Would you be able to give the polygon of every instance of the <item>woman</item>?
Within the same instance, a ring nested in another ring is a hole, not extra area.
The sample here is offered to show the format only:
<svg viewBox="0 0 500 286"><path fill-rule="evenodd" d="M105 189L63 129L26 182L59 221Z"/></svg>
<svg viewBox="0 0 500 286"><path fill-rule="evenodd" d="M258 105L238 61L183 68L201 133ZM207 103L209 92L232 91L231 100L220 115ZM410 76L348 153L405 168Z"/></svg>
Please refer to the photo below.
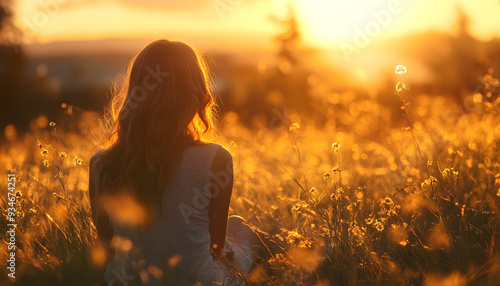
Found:
<svg viewBox="0 0 500 286"><path fill-rule="evenodd" d="M203 138L213 129L216 105L210 90L207 70L201 57L187 44L175 41L158 40L145 47L133 60L128 70L127 77L116 94L109 109L110 118L108 122L111 131L105 148L92 156L90 163L89 191L93 218L99 238L110 256L104 278L107 285L195 285L230 284L232 271L249 273L254 257L251 249L259 239L240 217L227 217L233 182L232 158L230 153L218 144L204 142Z"/></svg>

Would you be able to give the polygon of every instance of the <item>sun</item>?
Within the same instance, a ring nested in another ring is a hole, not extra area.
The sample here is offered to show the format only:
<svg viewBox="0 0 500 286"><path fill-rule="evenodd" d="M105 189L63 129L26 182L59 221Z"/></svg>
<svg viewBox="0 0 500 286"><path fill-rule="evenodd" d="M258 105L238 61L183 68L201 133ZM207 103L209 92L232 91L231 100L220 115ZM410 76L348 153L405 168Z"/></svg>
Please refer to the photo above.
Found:
<svg viewBox="0 0 500 286"><path fill-rule="evenodd" d="M403 10L400 1L348 0L294 0L294 4L296 9L299 20L302 25L305 40L317 45L323 46L337 44L341 42L352 43L355 39L361 33L374 37L384 32L384 27L388 26L393 19Z"/></svg>

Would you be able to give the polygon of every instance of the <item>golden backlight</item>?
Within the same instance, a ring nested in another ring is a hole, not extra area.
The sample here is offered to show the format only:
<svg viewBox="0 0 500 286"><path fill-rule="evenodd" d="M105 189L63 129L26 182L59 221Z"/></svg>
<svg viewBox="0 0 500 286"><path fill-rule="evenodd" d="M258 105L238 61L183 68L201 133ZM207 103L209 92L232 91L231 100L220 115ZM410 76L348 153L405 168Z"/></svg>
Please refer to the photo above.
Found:
<svg viewBox="0 0 500 286"><path fill-rule="evenodd" d="M432 30L443 31L453 31L456 25L456 18L459 10L463 10L471 20L471 32L476 36L482 38L489 38L498 34L499 30L492 23L500 23L497 19L500 14L500 4L495 1L488 1L480 0L475 2L458 0L454 1L437 1L425 0L421 1L403 0L388 0L382 1L360 0L345 1L339 0L313 0L307 1L295 0L291 2L296 10L302 26L305 38L310 42L324 47L346 43L352 44L360 34L365 34L373 40L376 40Z"/></svg>
<svg viewBox="0 0 500 286"><path fill-rule="evenodd" d="M388 27L405 9L404 5L399 1L377 1L365 0L343 1L314 0L305 2L305 1L296 0L295 3L300 18L304 19L302 22L307 37L313 41L323 44L329 44L341 41L352 41L360 31L375 34L380 34L383 28Z"/></svg>
<svg viewBox="0 0 500 286"><path fill-rule="evenodd" d="M429 30L453 31L458 8L462 8L471 19L471 32L480 38L489 38L499 34L498 16L500 12L499 2L483 0L472 1L392 0L379 1L361 0L346 1L342 0L274 0L266 2L217 0L211 1L192 1L192 5L185 5L180 9L175 5L163 4L144 6L138 1L35 1L21 0L16 3L16 21L25 32L28 43L31 40L44 42L66 40L81 40L101 38L131 38L160 37L174 33L196 36L205 39L213 39L222 35L251 35L248 42L253 42L256 35L269 36L276 33L276 27L269 20L269 16L277 14L275 9L271 8L293 6L304 38L309 45L326 47L345 42L353 42L359 31L371 33L374 40ZM62 4L53 6L49 2Z"/></svg>
<svg viewBox="0 0 500 286"><path fill-rule="evenodd" d="M209 276L227 274L221 284L277 285L500 285L500 0L0 0L0 174L0 223L2 231L0 261L8 263L0 280L25 285L102 285L105 272L110 284L151 284L161 280L163 284L178 285L174 279L196 259ZM195 110L204 110L208 88L216 100L217 125L207 140L225 147L192 170L180 149L202 153L182 129ZM94 158L111 153L103 149L116 134L123 143L113 150L132 150L106 163ZM191 50L179 43L162 41L143 49L155 39L181 40L196 48L200 57L195 59ZM149 146L169 151L150 159ZM239 272L237 265L255 265L248 275ZM193 256L180 255L194 244L204 248L193 248ZM116 122L107 115L122 106ZM200 75L201 57L206 62L207 74ZM211 263L210 246L221 255ZM247 263L237 258L254 250ZM180 225L174 236L162 232ZM160 133L147 122L158 124L165 132ZM172 162L170 146L179 147ZM225 222L227 214L241 216L246 222L231 217ZM165 191L155 202L146 199ZM178 212L181 220L167 214Z"/></svg>

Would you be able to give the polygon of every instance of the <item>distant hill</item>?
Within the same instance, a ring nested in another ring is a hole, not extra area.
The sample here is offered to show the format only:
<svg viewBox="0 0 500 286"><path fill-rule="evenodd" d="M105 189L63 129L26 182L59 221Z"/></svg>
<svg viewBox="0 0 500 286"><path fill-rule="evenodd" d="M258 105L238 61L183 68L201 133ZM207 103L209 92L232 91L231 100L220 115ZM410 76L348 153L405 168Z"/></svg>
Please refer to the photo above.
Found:
<svg viewBox="0 0 500 286"><path fill-rule="evenodd" d="M59 56L78 55L86 54L89 55L125 54L130 55L147 44L151 40L147 39L98 39L100 40L76 41L60 41L44 43L35 43L26 45L25 49L28 56L36 58L41 57Z"/></svg>

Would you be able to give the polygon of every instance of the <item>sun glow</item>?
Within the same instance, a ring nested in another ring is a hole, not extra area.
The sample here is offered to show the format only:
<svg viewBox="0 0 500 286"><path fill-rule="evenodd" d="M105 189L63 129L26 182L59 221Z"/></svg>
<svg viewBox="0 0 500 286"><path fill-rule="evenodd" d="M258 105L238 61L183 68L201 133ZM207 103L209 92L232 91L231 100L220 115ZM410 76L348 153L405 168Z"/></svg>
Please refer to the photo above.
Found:
<svg viewBox="0 0 500 286"><path fill-rule="evenodd" d="M310 43L321 46L330 46L342 43L352 44L362 33L366 34L371 40L375 40L431 30L448 32L452 32L456 27L456 20L460 9L464 10L471 19L471 31L475 36L485 39L497 36L499 32L491 23L496 22L500 11L500 5L494 1L478 0L477 3L465 0L443 1L424 0L420 1L404 0L386 0L382 1L360 0L292 0L303 29L305 39Z"/></svg>
<svg viewBox="0 0 500 286"><path fill-rule="evenodd" d="M327 45L342 42L352 43L360 34L366 34L370 37L374 37L387 31L390 24L400 16L405 9L402 1L378 1L364 0L342 1L320 0L302 1L296 0L295 4L304 29L306 39L314 43L322 45Z"/></svg>
<svg viewBox="0 0 500 286"><path fill-rule="evenodd" d="M255 38L261 39L263 35L268 36L277 33L276 26L269 19L271 15L283 16L289 3L294 8L304 40L312 46L329 47L343 43L353 45L356 38L363 34L368 35L370 42L430 30L454 32L458 7L462 9L471 17L471 34L486 40L499 35L499 25L493 25L497 20L500 9L498 1L481 0L473 1L462 0L446 1L423 0L419 1L407 0L283 0L261 1L235 1L219 0L225 3L234 3L225 10L223 18L212 5L212 1L196 0L182 9L173 4L144 5L126 6L125 2L141 3L136 0L80 1L41 1L19 0L14 2L16 23L24 33L26 42L39 41L43 42L80 40L106 38L158 37L166 35L191 35L205 39L215 39L218 43L220 37L239 35L253 40L241 41L245 44L255 43ZM225 41L223 45L240 43L240 41ZM48 5L55 2L67 4L55 5Z"/></svg>

